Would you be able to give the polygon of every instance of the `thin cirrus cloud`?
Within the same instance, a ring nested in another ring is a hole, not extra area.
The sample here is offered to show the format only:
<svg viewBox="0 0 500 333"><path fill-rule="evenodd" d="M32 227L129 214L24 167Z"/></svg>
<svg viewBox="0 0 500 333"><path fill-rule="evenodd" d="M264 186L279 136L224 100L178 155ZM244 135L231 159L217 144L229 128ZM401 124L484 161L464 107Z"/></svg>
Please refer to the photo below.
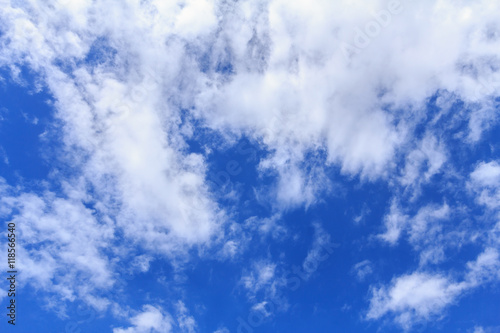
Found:
<svg viewBox="0 0 500 333"><path fill-rule="evenodd" d="M365 206L356 226L364 229L376 214L378 229L367 229L367 245L389 250L406 243L417 260L409 272L395 271L381 282L379 263L373 259L354 259L345 273L371 285L365 320L378 320L388 316L403 329L441 316L464 293L497 280L498 254L499 165L494 156L476 156L461 164L458 156L470 155L498 123L499 59L500 28L497 23L500 4L489 0L467 1L268 1L74 1L56 0L47 2L3 2L0 14L0 66L14 83L22 86L26 70L33 76L32 91L48 93L54 118L40 142L57 147L50 173L35 186L0 179L0 213L3 219L17 219L22 236L20 269L31 286L46 292L60 305L80 299L102 312L112 308L117 318L128 319L113 332L174 331L194 332L200 329L182 291L183 273L205 259L239 265L232 279L233 287L243 286L255 312L265 305L259 293L275 301L275 290L287 290L280 265L290 257L268 244L265 255L250 256L256 243L301 244L293 225L284 217L299 210L310 212L347 193L355 180L357 188L382 183L390 197L377 208ZM176 293L167 304L156 305L149 299L130 305L110 292L123 287L123 272L134 276L154 270L154 260L164 260L172 265ZM232 174L233 192L225 198L213 190L210 180L216 149L226 149L244 138L260 151L255 165L244 165L256 173L242 186ZM312 246L292 260L304 266L316 260L323 246L338 235L323 230L327 224L313 223ZM464 246L477 247L456 276L439 266ZM269 211L239 216L238 211L253 210L247 194ZM211 329L223 331L230 323L219 322ZM495 217L479 225L470 220ZM430 187L439 187L434 197L427 194ZM1 145L2 160L11 160ZM437 111L429 112L430 103Z"/></svg>

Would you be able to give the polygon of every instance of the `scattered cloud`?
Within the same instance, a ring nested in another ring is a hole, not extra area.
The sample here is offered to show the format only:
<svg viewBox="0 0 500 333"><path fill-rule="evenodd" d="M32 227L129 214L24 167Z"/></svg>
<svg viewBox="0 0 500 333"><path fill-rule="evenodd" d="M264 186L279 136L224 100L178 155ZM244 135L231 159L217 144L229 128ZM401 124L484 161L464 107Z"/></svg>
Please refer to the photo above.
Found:
<svg viewBox="0 0 500 333"><path fill-rule="evenodd" d="M189 315L189 311L188 310L182 301L178 301L177 306L177 320L179 327L179 329L183 332L189 333L193 333L197 331L196 330L197 325L195 320L193 316Z"/></svg>
<svg viewBox="0 0 500 333"><path fill-rule="evenodd" d="M466 273L460 283L451 277L436 273L416 272L394 278L389 286L372 287L370 305L366 319L377 319L387 315L393 316L394 321L404 329L408 330L418 322L441 318L446 308L457 302L459 297L465 292L489 282L500 280L499 268L500 264L498 251L489 247L474 260L468 263Z"/></svg>
<svg viewBox="0 0 500 333"><path fill-rule="evenodd" d="M255 294L265 288L273 288L276 268L276 264L266 260L253 262L251 270L242 276L241 281L242 285L250 292L251 297L255 297Z"/></svg>
<svg viewBox="0 0 500 333"><path fill-rule="evenodd" d="M358 263L353 266L353 271L355 272L356 276L359 281L364 281L367 277L373 273L372 263L368 260L365 260Z"/></svg>
<svg viewBox="0 0 500 333"><path fill-rule="evenodd" d="M496 161L489 162L481 162L471 174L470 177L470 187L478 193L477 201L481 204L491 208L498 208L500 204L500 166Z"/></svg>
<svg viewBox="0 0 500 333"><path fill-rule="evenodd" d="M314 231L314 236L312 246L303 262L302 267L304 274L303 276L307 279L311 277L314 274L321 262L326 261L331 254L333 246L330 235L324 230L322 225L318 222L313 223Z"/></svg>
<svg viewBox="0 0 500 333"><path fill-rule="evenodd" d="M52 309L79 299L102 312L118 307L119 297L112 292L125 284L119 272L125 271L128 277L151 272L159 260L174 268L174 282L181 282L184 268L213 257L224 264L241 264L244 253L248 267L237 266L235 283L243 286L255 309L262 313L286 283L282 269L283 253L250 255L265 242L286 243L293 233L295 212L314 215L313 210L329 210L353 187L372 190L375 202L353 219L358 224L368 214L383 226L363 224L362 229L391 247L386 251L399 251L398 246L409 244L418 260L418 269L405 274L398 271L390 283L373 286L371 260L349 263L359 280L371 282L371 297L367 318L378 319L389 316L405 329L410 329L414 323L439 317L466 292L498 279L500 167L496 153L481 146L498 124L498 98L500 90L499 1L357 1L216 1L210 0L109 2L53 0L15 2L3 1L0 13L0 86L11 84L47 97L52 119L47 126L38 115L23 110L24 126L40 129L44 161L50 170L45 179L25 180L13 154L2 141L0 148L1 167L13 174L0 179L0 218L18 221L20 265L24 281L49 298ZM115 328L113 332L192 332L201 329L181 300L168 312L156 305L146 305L128 319L130 328ZM256 147L255 162L243 172L241 185L228 185L229 195L218 194L225 185L214 184L213 160L221 147L232 147L244 139ZM300 268L308 280L331 251L330 226L315 223L314 237ZM482 253L455 273L438 266L447 261L450 249L458 252L464 244L471 244ZM15 109L0 107L0 125L5 127ZM183 288L164 276L165 288L181 293ZM243 200L251 214L240 213Z"/></svg>
<svg viewBox="0 0 500 333"><path fill-rule="evenodd" d="M415 273L408 275L404 275L394 279L389 287L374 288L367 317L369 319L376 319L381 317L388 313L394 314L394 320L405 329L409 329L416 320L427 320L434 316L439 316L444 308L455 300L458 295L465 288L460 284L454 283L447 278L439 275L431 275L423 273Z"/></svg>
<svg viewBox="0 0 500 333"><path fill-rule="evenodd" d="M130 318L130 322L132 326L125 328L117 328L113 329L113 333L165 333L172 332L173 324L173 319L169 314L164 312L162 308L151 305L145 305L141 312Z"/></svg>

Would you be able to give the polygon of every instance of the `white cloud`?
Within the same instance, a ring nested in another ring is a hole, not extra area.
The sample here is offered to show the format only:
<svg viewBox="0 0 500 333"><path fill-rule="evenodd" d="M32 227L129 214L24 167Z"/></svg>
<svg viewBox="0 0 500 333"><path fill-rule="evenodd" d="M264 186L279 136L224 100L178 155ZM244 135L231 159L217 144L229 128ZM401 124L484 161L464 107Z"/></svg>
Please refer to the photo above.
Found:
<svg viewBox="0 0 500 333"><path fill-rule="evenodd" d="M384 216L384 224L386 231L378 236L385 241L392 245L396 244L400 237L401 233L406 226L409 217L401 212L401 209L396 201L393 200L391 204L389 213Z"/></svg>
<svg viewBox="0 0 500 333"><path fill-rule="evenodd" d="M384 217L386 232L378 237L392 244L398 240L403 232L407 232L409 242L420 256L420 269L410 274L395 277L389 285L371 288L372 294L367 319L378 319L388 315L404 329L409 329L417 322L442 318L447 307L457 302L464 293L486 284L500 280L499 269L500 265L497 234L496 230L498 226L495 221L487 221L480 226L472 228L468 223L463 224L455 222L456 218L464 208L459 206L451 208L445 201L441 206L432 204L423 207L412 217L403 215L403 209L394 200L389 213ZM479 163L470 175L469 180L456 186L467 186L477 194L477 201L495 212L498 207L498 190L500 182L500 168L495 161ZM431 264L437 264L447 260L446 249L454 247L458 250L469 237L472 242L476 242L477 233L484 233L488 235L483 241L484 251L477 256L476 260L467 263L459 279L443 274L426 272L424 268Z"/></svg>
<svg viewBox="0 0 500 333"><path fill-rule="evenodd" d="M493 209L498 208L500 204L500 166L495 160L490 162L481 162L470 175L470 181L469 186L478 193L477 201L481 204Z"/></svg>
<svg viewBox="0 0 500 333"><path fill-rule="evenodd" d="M309 151L327 151L326 164L337 163L345 174L360 174L365 178L385 177L393 169L395 152L407 139L407 129L412 127L411 115L437 90L452 92L467 102L486 106L499 88L488 83L488 94L478 94L487 82L498 82L499 74L490 65L498 62L494 51L498 41L490 32L499 5L486 0L467 5L446 1L400 2L401 8L368 44L347 60L339 45L355 42L356 34L377 22L376 13L389 10L385 1L373 1L369 5L342 1L331 3L312 1L305 6L277 0L255 6L250 3L224 4L206 0L193 0L185 3L131 2L124 4L79 2L75 7L61 1L54 10L31 4L32 8L6 6L1 18L9 24L4 38L10 38L2 52L2 64L12 67L23 62L44 74L49 87L57 99L59 114L65 125L65 143L85 148L93 157L83 171L94 184L106 176L118 181L112 197L120 197L124 204L123 220L184 221L166 225L171 234L195 242L204 241L214 232L217 208L202 189L190 202L188 193L203 186L205 173L202 156L185 154L177 109L196 106L192 113L214 129L253 136L273 153L261 162L262 170L270 169L278 171L276 199L284 207L314 203L326 184L321 167L306 172L301 164ZM104 38L116 54L92 67L77 69L70 78L52 64L55 59L71 64L86 57L98 38ZM430 139L419 150L429 161L427 178L439 170L445 158ZM219 73L216 67L231 62L233 73ZM64 18L70 23L63 34L59 33L57 23ZM195 203L199 210L191 212L183 202ZM165 195L164 188L174 188L177 195ZM413 179L410 162L405 179ZM165 238L155 233L156 244ZM101 13L114 12L113 20ZM205 58L207 69L197 62ZM460 18L449 25L450 17ZM397 111L404 106L410 113ZM135 233L144 232L140 224ZM134 49L117 45L134 45ZM38 10L41 16L30 16Z"/></svg>
<svg viewBox="0 0 500 333"><path fill-rule="evenodd" d="M421 263L422 265L428 262L440 262L443 258L443 239L447 237L450 238L457 236L453 233L446 235L443 231L445 228L444 222L450 218L451 210L446 202L440 206L432 204L420 208L416 214L412 217L405 215L397 202L393 200L389 212L384 217L384 222L385 232L378 235L379 238L393 246L397 243L403 232L407 234L409 243L417 250L421 252Z"/></svg>
<svg viewBox="0 0 500 333"><path fill-rule="evenodd" d="M105 254L105 249L113 242L114 238L112 223L109 219L103 219L101 224L98 220L95 211L84 206L80 198L71 197L64 199L48 191L39 196L31 193L16 194L10 187L8 195L2 201L2 212L9 214L12 209L19 210L14 219L18 225L19 239L23 239L18 244L18 250L23 259L18 265L24 280L29 281L35 288L61 295L59 301L74 300L78 297L92 305L96 309L103 310L109 305L109 301L100 296L100 291L110 289L115 283L113 271L113 258ZM75 193L79 193L78 189L71 188ZM84 284L78 283L82 280L88 281Z"/></svg>
<svg viewBox="0 0 500 333"><path fill-rule="evenodd" d="M165 333L172 332L173 320L169 314L164 312L162 308L151 305L145 305L141 312L129 319L132 326L125 328L117 328L113 329L113 333Z"/></svg>
<svg viewBox="0 0 500 333"><path fill-rule="evenodd" d="M266 310L269 308L281 311L286 311L289 306L287 299L283 296L283 291L287 284L287 279L277 264L269 260L260 260L253 262L250 269L245 269L241 278L240 283L245 289L247 291L246 295L249 301L254 304L251 306L256 310L260 310L263 314L267 316L272 314L274 310Z"/></svg>
<svg viewBox="0 0 500 333"><path fill-rule="evenodd" d="M249 218L245 221L245 227L252 231L256 231L263 237L270 235L274 238L284 237L287 233L286 227L283 224L281 214L274 214L273 216L264 218L258 218L257 216L253 216Z"/></svg>
<svg viewBox="0 0 500 333"><path fill-rule="evenodd" d="M408 211L409 208L404 209L394 206L391 210L384 218L384 226L386 230L383 234L378 235L379 238L391 245L395 245L401 238L407 242L419 256L419 265L423 267L430 264L439 264L448 260L448 254L452 251L459 251L464 244L477 242L478 233L486 231L479 228L471 228L470 224L463 215L467 208L461 205L449 206L446 201L440 205L431 203L420 208L414 216L403 215L403 211Z"/></svg>
<svg viewBox="0 0 500 333"><path fill-rule="evenodd" d="M415 323L433 318L438 319L442 318L444 310L453 303L465 292L489 282L500 280L499 270L500 266L499 255L496 249L488 248L473 261L466 264L466 272L462 281L458 282L447 276L422 272L416 272L394 278L389 286L372 287L370 305L367 315L367 319L377 319L390 314L395 322L406 330L411 328Z"/></svg>
<svg viewBox="0 0 500 333"><path fill-rule="evenodd" d="M177 319L178 325L181 331L184 332L188 333L192 333L196 332L196 329L197 325L195 320L193 316L190 315L188 310L182 301L178 301L177 304Z"/></svg>
<svg viewBox="0 0 500 333"><path fill-rule="evenodd" d="M377 319L388 313L394 313L396 322L406 329L410 328L415 320L430 319L431 316L438 316L445 307L450 304L463 289L462 285L454 283L445 277L437 275L431 275L423 273L414 273L409 275L405 275L393 280L390 286L372 290L372 296L370 304L370 308L367 315L367 319Z"/></svg>
<svg viewBox="0 0 500 333"><path fill-rule="evenodd" d="M441 231L441 227L439 223L440 220L448 219L450 215L450 208L445 202L442 206L430 205L424 207L420 209L416 215L411 219L410 226L409 235L410 241L415 243L423 241L432 237L437 234Z"/></svg>
<svg viewBox="0 0 500 333"><path fill-rule="evenodd" d="M264 302L257 303L252 306L252 310L258 312L262 313L265 317L268 317L272 315L272 313L267 310L269 309L266 309L266 305L268 305L268 302L266 301L262 301Z"/></svg>
<svg viewBox="0 0 500 333"><path fill-rule="evenodd" d="M420 184L429 182L432 176L438 173L447 159L446 152L443 144L436 139L432 134L427 133L421 141L418 147L407 155L405 169L401 178L401 184L404 186L413 186L417 188ZM417 189L416 188L418 194L418 188Z"/></svg>
<svg viewBox="0 0 500 333"><path fill-rule="evenodd" d="M96 4L57 2L54 7L44 7L34 2L14 7L6 3L0 15L5 34L0 38L9 45L0 51L0 66L9 66L14 74L22 64L34 70L55 99L56 118L61 122L61 133L55 128L49 128L60 153L58 157L64 164L62 173L52 169L54 186L62 184L63 192L57 194L49 190L42 195L31 194L28 189L19 188L2 202L1 211L20 210L12 218L23 221L22 240L25 257L23 271L30 283L49 292L57 290L63 295L62 300L73 300L78 296L103 310L111 301L96 297L96 291L110 288L115 281L114 263L127 261L125 253L134 251L138 244L155 256L175 257L185 261L189 247L210 244L226 219L205 184L206 168L203 155L187 153L179 117L179 105L184 93L172 93L177 99L170 104L164 102L163 90L177 89L180 72L189 81L189 74L183 66L196 70L190 60L183 60L183 42L171 41L168 60L159 62L164 53L158 41L169 33L169 28L142 26L151 13L137 2ZM185 31L187 23L200 15L196 8L187 6L177 29ZM125 238L114 251L103 251L116 243L115 234L123 234ZM75 66L88 56L95 56L95 63ZM139 272L147 270L147 260L136 265ZM196 27L202 30L207 28L208 21ZM65 72L54 63L65 63ZM123 45L135 45L130 50ZM110 253L118 253L114 259ZM198 32L191 30L185 34Z"/></svg>
<svg viewBox="0 0 500 333"><path fill-rule="evenodd" d="M235 257L237 247L246 242L220 236L228 218L208 189L206 155L189 152L188 140L199 122L232 142L244 134L269 152L259 163L258 172L274 176L274 181L263 196L277 211L319 203L318 197L332 188L325 168L335 166L347 177L360 176L361 180L388 179L395 173L399 154L407 162L401 179L408 187L441 172L447 160L447 150L437 133L427 132L422 141L412 146L414 129L425 116L425 103L439 90L464 102L464 117L470 126L463 135L473 145L498 118L492 99L499 95L498 18L500 2L480 0L474 2L440 1L401 1L401 9L370 38L359 33L378 21L373 15L387 9L387 1L313 0L306 3L282 0L245 2L131 0L126 2L52 1L53 7L36 2L2 3L0 65L9 69L15 79L22 80L20 66L27 66L37 74L35 86L43 85L53 95L59 129L52 129L65 170L52 170L51 182L58 178L65 189L60 193L49 190L37 195L24 188L1 198L0 212L7 215L18 209L15 217L23 221L24 273L38 287L52 289L56 283L64 299L72 300L79 293L102 309L107 300L93 298L92 288L112 288L114 259L102 250L114 242L115 232L125 235L125 245L139 244L153 255L185 259L190 248L222 242L224 256ZM390 311L403 311L405 316L429 317L455 298L457 285L443 276L419 274L401 277L388 289L378 289L371 314L374 318ZM439 262L443 256L426 245L426 239L435 240L452 209L448 205L424 207L411 219L396 200L385 218L386 231L379 237L394 245L406 231L413 245L427 250L421 262ZM481 163L471 175L471 186L479 194L478 201L492 208L499 207L498 162ZM276 285L276 264L257 261L241 282L253 292ZM157 308L148 306L142 316L133 317L130 331L148 328L147 319L170 330L170 319ZM360 42L360 37L367 42L347 58L340 46ZM495 260L490 251L477 264L481 272ZM77 285L82 275L90 281L88 286ZM305 262L317 257L314 245ZM470 281L483 279L481 274L471 273ZM91 270L86 261L90 256L96 261ZM263 223L261 229L272 229L271 224ZM432 288L426 293L420 286Z"/></svg>
<svg viewBox="0 0 500 333"><path fill-rule="evenodd" d="M250 61L267 64L264 74L242 65L236 68L236 73L229 82L204 93L198 105L209 112L201 114L212 127L248 131L276 152L276 156L283 155L292 160L300 160L307 149L315 149L324 141L328 149L328 161L338 162L346 173L361 173L366 176L377 177L387 172L396 147L404 140L405 128L393 125L394 115L378 109L382 102L397 107L410 104L419 107L425 99L439 89L453 91L463 99L477 101L474 90L481 86L478 80L468 76L459 65L465 61L476 68L480 77L497 77L499 73L490 71L483 65L482 54L491 54L494 60L492 45L497 41L485 40L482 34L483 19L491 23L495 15L490 15L477 3L466 8L471 14L454 25L443 23L446 17L463 16L464 7L448 2L437 4L430 1L416 3L400 2L404 9L369 45L346 63L338 47L342 40L350 40L360 26L374 20L370 13L384 8L385 2L373 2L366 6L361 6L354 11L345 12L345 3L328 4L318 1L308 3L307 9L299 5L273 1L267 11L257 8L234 9L236 13L221 24L225 28L228 24L232 29L241 21L257 24L269 17L269 23L258 26L254 35L247 30L227 43L235 50L233 61L237 64ZM446 158L430 144L422 147L430 162L427 178L437 171ZM256 60L247 54L256 45L251 42L265 43L269 37L273 42L272 46L264 50L261 57ZM418 28L411 23L414 15L426 18ZM429 54L429 44L435 52ZM476 45L477 50L464 45ZM336 31L330 35L323 31ZM301 184L295 180L289 184ZM385 93L380 99L380 90Z"/></svg>
<svg viewBox="0 0 500 333"><path fill-rule="evenodd" d="M484 162L479 164L476 169L472 172L471 177L472 180L483 186L488 186L495 187L500 185L500 165L495 161L487 163Z"/></svg>
<svg viewBox="0 0 500 333"><path fill-rule="evenodd" d="M175 26L175 31L181 36L187 38L196 38L201 35L208 34L214 29L216 28L217 20L214 12L215 8L214 2L207 0L188 0L176 19Z"/></svg>
<svg viewBox="0 0 500 333"><path fill-rule="evenodd" d="M220 252L221 257L224 258L234 258L239 252L238 242L234 240L228 240L224 245Z"/></svg>
<svg viewBox="0 0 500 333"><path fill-rule="evenodd" d="M0 159L4 164L9 165L9 158L7 154L2 146L0 146ZM0 119L1 121L1 117L0 115Z"/></svg>
<svg viewBox="0 0 500 333"><path fill-rule="evenodd" d="M363 204L363 206L361 210L358 215L353 218L354 223L358 224L362 222L371 212L371 209L365 204Z"/></svg>
<svg viewBox="0 0 500 333"><path fill-rule="evenodd" d="M495 333L499 332L500 328L500 326L491 326L487 327L483 326L476 326L472 329L468 330L468 332L475 333Z"/></svg>
<svg viewBox="0 0 500 333"><path fill-rule="evenodd" d="M146 272L148 271L150 267L150 263L153 259L150 255L142 254L143 255L136 256L131 263L131 267L133 271L138 271L142 273Z"/></svg>
<svg viewBox="0 0 500 333"><path fill-rule="evenodd" d="M303 262L302 267L305 273L303 277L308 278L307 279L311 277L319 267L320 263L328 259L332 252L332 247L331 238L328 232L327 233L319 222L313 223L314 231L314 236L311 248Z"/></svg>
<svg viewBox="0 0 500 333"><path fill-rule="evenodd" d="M373 270L371 261L367 260L365 260L358 263L353 266L353 271L355 272L356 276L359 281L363 281L367 278L366 277L372 274Z"/></svg>
<svg viewBox="0 0 500 333"><path fill-rule="evenodd" d="M467 283L471 286L475 286L480 285L493 280L500 280L500 263L498 250L494 248L486 248L477 258L475 261L467 263L468 272L466 278Z"/></svg>
<svg viewBox="0 0 500 333"><path fill-rule="evenodd" d="M218 329L212 333L230 333L230 331L226 328L221 328L219 329Z"/></svg>
<svg viewBox="0 0 500 333"><path fill-rule="evenodd" d="M3 55L13 63L23 59L35 69L42 67L46 83L56 99L57 116L63 121L64 141L67 147L66 156L76 172L80 172L99 195L121 203L123 209L117 214L118 224L131 226L130 221L134 220L134 230L124 228L128 235L142 235L150 239L151 244L167 253L175 248L168 239L178 239L189 244L206 242L213 234L220 219L217 206L210 198L204 180L206 172L202 155L184 153L181 138L174 130L176 126L175 113L168 110L173 106L157 107L161 97L160 93L163 87L177 85L173 74L182 70L180 61L179 44L172 44L172 58L160 66L151 57L157 49L148 47L139 47L140 56L144 60L126 76L121 75L123 68L118 67L124 61L131 60L127 50L121 49L111 61L92 68L88 65L75 69L71 78L50 63L57 59L72 62L73 57L83 59L97 37L108 29L107 39L110 48L128 38L136 45L153 42L157 31L151 31L145 36L122 34L124 28L119 21L104 19L97 14L114 10L118 16L133 13L134 6L107 4L114 8L100 9L91 14L84 11L72 12L64 11L65 15L76 16L73 25L69 26L66 34L78 34L83 37L70 42L56 30L54 16L55 12L46 9L41 13L40 22L33 22L33 35L39 36L40 48L48 51L44 52L25 41L29 36L11 31L23 44L12 43ZM15 9L8 8L4 14L10 22L31 22L32 17L20 7ZM87 14L94 17L99 23L94 26L87 26L80 17ZM73 48L76 42L82 51L77 54L65 52ZM137 22L129 27L138 31L143 28ZM181 13L190 12L191 6L187 6ZM142 9L132 16L144 14ZM21 58L27 53L31 53L28 58ZM78 27L77 22L85 25ZM202 17L207 18L206 12Z"/></svg>
<svg viewBox="0 0 500 333"><path fill-rule="evenodd" d="M241 277L241 282L245 288L249 290L253 295L265 287L271 285L275 276L276 264L265 260L261 260L253 263L251 271Z"/></svg>
<svg viewBox="0 0 500 333"><path fill-rule="evenodd" d="M299 165L286 153L276 153L273 157L261 161L259 168L263 173L270 171L277 174L277 179L276 184L269 192L268 196L272 201L270 202L276 202L277 209L284 210L305 205L307 207L319 201L318 198L324 193L328 193L331 188L330 180L324 173L323 168L317 166L314 158L309 158L306 165ZM307 169L307 166L311 166L306 174L303 169ZM300 157L301 161L305 157Z"/></svg>
<svg viewBox="0 0 500 333"><path fill-rule="evenodd" d="M248 218L242 223L235 221L228 225L224 234L219 234L218 237L225 240L217 254L220 259L224 260L228 259L233 260L237 258L241 255L246 252L252 239L260 238L260 242L264 242L271 237L276 240L283 240L287 235L287 230L283 223L280 212L269 217L262 218L257 216L252 216Z"/></svg>

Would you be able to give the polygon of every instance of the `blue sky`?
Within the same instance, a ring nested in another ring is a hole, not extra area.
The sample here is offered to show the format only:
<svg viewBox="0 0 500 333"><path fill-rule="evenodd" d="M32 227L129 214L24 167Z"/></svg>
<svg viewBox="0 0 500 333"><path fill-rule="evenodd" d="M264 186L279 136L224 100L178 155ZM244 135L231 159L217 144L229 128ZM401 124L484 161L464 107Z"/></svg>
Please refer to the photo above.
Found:
<svg viewBox="0 0 500 333"><path fill-rule="evenodd" d="M202 0L166 1L123 1L2 1L0 22L0 218L6 236L8 222L16 222L16 327L7 323L7 261L1 269L0 300L4 313L0 326L2 332L102 332L122 333L169 332L441 332L500 333L500 55L500 4L488 0L466 1L347 0L329 1L222 1ZM8 243L3 236L0 247L6 258Z"/></svg>

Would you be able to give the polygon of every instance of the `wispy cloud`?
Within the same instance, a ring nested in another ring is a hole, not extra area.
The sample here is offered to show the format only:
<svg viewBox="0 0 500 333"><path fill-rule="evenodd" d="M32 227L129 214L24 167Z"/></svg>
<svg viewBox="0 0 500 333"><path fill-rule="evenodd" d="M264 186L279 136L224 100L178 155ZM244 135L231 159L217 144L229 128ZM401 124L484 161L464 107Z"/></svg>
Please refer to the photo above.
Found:
<svg viewBox="0 0 500 333"><path fill-rule="evenodd" d="M497 122L500 73L498 14L500 3L488 0L463 3L451 0L395 1L237 1L190 0L186 1L46 1L2 2L0 14L0 67L9 73L8 81L49 93L54 120L40 135L54 154L46 159L51 172L33 186L12 177L0 178L0 218L19 220L21 265L25 282L54 298L54 305L79 299L102 311L120 307L112 290L123 285L121 270L128 276L149 272L156 259L164 260L180 271L187 262L208 258L237 263L254 243L284 239L292 234L284 219L295 210L330 206L338 182L359 187L381 185L391 198L373 211L374 220L381 216L382 227L369 232L395 252L406 241L419 261L416 271L398 275L387 285L373 287L367 318L378 319L390 314L406 330L415 322L438 317L466 291L496 278L499 220L475 224L477 206L489 216L498 216L500 197L500 167L496 158L462 162L463 156L481 150L478 146ZM258 148L245 191L231 183L230 194L220 195L210 167L211 151L234 145L243 137ZM237 267L242 279L235 278L261 311L286 283L281 260L260 254L250 258L247 268ZM168 311L157 305L148 305L129 316L129 328L114 328L114 332L195 331L199 327L182 301ZM317 267L331 248L325 225L315 224L315 236L299 266L304 281L313 277ZM456 276L436 266L446 261L449 249L458 250L465 243L477 245L482 253ZM376 261L349 262L359 280L368 280ZM242 216L233 205L243 199L269 209ZM2 142L0 153L4 168L14 165ZM25 71L34 77L32 85L23 81ZM37 118L27 114L26 119L35 124ZM256 300L259 292L270 299ZM367 214L362 209L358 222Z"/></svg>
<svg viewBox="0 0 500 333"><path fill-rule="evenodd" d="M393 316L396 323L406 330L410 329L415 323L433 318L440 318L447 307L457 302L458 298L465 292L489 282L499 280L498 268L500 267L499 255L496 249L488 248L473 261L467 263L466 272L460 283L450 277L436 273L416 272L394 278L389 286L376 287L372 288L372 294L367 319L377 319L387 315Z"/></svg>

